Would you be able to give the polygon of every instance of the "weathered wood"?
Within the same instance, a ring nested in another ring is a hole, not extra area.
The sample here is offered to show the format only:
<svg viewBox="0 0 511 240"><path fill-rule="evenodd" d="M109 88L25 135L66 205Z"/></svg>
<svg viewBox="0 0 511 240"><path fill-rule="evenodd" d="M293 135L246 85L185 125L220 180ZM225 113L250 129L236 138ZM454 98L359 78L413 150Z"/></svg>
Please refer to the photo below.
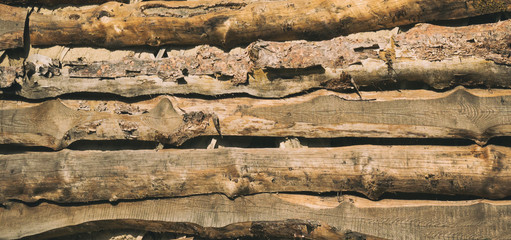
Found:
<svg viewBox="0 0 511 240"><path fill-rule="evenodd" d="M169 99L162 99L152 110L141 110L137 108L123 108L127 105L117 107L115 114L105 113L100 109L93 110L82 108L70 108L58 100L50 100L34 107L18 109L6 109L0 111L0 142L6 144L21 144L29 146L43 146L56 149L60 149L77 140L110 140L127 139L148 140L179 145L187 140L207 131L209 125L214 127L216 123L216 117L208 113L200 112L193 112L182 114L177 113Z"/></svg>
<svg viewBox="0 0 511 240"><path fill-rule="evenodd" d="M181 1L159 2L153 1L134 4L124 4L116 2L109 2L92 9L71 11L71 10L55 15L48 15L33 13L30 17L30 40L32 45L76 44L115 47L142 45L158 46L168 44L188 45L209 44L229 47L261 39L278 41L300 39L315 40L326 39L355 32L374 30L420 22L461 18L496 12L511 11L509 0L483 1L450 0L446 1L426 0L401 0L397 1L375 0L344 0L314 1L302 0L260 1L248 2L235 0L226 2L219 0L207 1ZM8 45L0 45L0 49L8 48Z"/></svg>
<svg viewBox="0 0 511 240"><path fill-rule="evenodd" d="M12 85L15 81L19 74L18 73L18 72L21 73L21 68L11 67L6 67L0 66L0 88L4 88L11 87Z"/></svg>
<svg viewBox="0 0 511 240"><path fill-rule="evenodd" d="M9 6L0 4L0 50L5 49L16 48L24 46L24 37L25 23L28 11L27 9L14 7Z"/></svg>
<svg viewBox="0 0 511 240"><path fill-rule="evenodd" d="M458 85L498 87L511 87L511 49L508 45L511 41L511 20L497 23L454 28L423 24L401 34L396 31L382 31L371 34L357 34L320 42L295 41L282 43L259 41L243 49L239 48L226 52L215 47L201 46L192 49L168 52L169 57L161 60L151 60L129 59L117 62L65 62L63 68L58 71L63 75L47 74L48 66L44 66L44 73L37 70L26 79L17 79L22 88L16 94L30 98L44 98L78 92L111 93L128 97L155 94L181 94L196 93L206 95L218 95L234 93L246 93L261 97L281 97L312 89L323 88L338 90L352 89L354 85L361 87L408 82L420 82L437 89L441 89Z"/></svg>
<svg viewBox="0 0 511 240"><path fill-rule="evenodd" d="M67 5L77 5L96 4L100 4L108 2L113 1L128 3L129 3L129 0L0 0L0 4L15 5L48 6L52 6L64 4Z"/></svg>
<svg viewBox="0 0 511 240"><path fill-rule="evenodd" d="M222 193L230 197L267 192L323 192L354 191L362 193L372 199L376 199L386 192L426 193L431 194L474 195L489 198L500 198L511 196L511 149L505 147L489 146L482 148L478 146L451 147L435 146L371 146L366 145L336 148L272 149L217 149L171 150L77 151L64 150L48 153L27 153L0 155L0 202L12 199L33 202L42 199L60 202L86 202L90 201L185 196L213 193Z"/></svg>
<svg viewBox="0 0 511 240"><path fill-rule="evenodd" d="M284 194L260 194L231 200L221 195L209 195L159 200L149 200L138 202L122 202L116 205L102 204L62 207L44 203L36 207L28 207L19 203L13 203L9 209L0 209L0 235L6 239L34 236L39 239L74 233L91 231L108 228L131 228L166 232L175 229L186 234L203 233L201 227L223 227L230 224L245 223L245 228L257 221L283 221L287 219L309 220L312 225L318 224L334 227L341 233L351 231L388 239L504 239L511 235L511 201L472 200L468 201L384 200L374 202L353 196L327 197L319 197ZM210 230L218 232L222 230Z"/></svg>
<svg viewBox="0 0 511 240"><path fill-rule="evenodd" d="M28 146L43 146L55 149L61 149L78 140L107 140L126 139L158 142L178 145L191 138L199 136L213 136L221 134L235 136L264 136L283 137L288 136L314 138L357 137L444 138L462 138L471 139L483 144L492 137L511 135L510 90L497 91L477 96L462 88L444 93L434 93L425 91L407 91L403 94L408 95L409 99L384 99L373 101L358 101L358 95L342 94L326 91L319 91L302 96L278 100L264 100L248 98L229 98L218 100L205 100L162 96L151 100L130 105L114 101L72 101L50 100L40 104L24 103L0 100L0 144L20 144ZM364 97L371 98L378 94L363 93ZM176 113L177 107L185 114ZM425 93L426 99L421 99L421 94Z"/></svg>

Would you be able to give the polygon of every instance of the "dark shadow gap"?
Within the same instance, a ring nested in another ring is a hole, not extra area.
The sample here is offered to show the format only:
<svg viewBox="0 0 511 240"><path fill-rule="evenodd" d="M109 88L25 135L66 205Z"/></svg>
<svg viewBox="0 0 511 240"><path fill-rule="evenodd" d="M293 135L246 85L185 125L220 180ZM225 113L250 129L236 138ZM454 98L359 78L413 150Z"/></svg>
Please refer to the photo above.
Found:
<svg viewBox="0 0 511 240"><path fill-rule="evenodd" d="M285 141L286 137L268 137L246 136L201 136L190 139L179 146L164 144L160 145L157 141L118 140L79 140L70 144L66 149L81 151L93 150L102 151L139 150L170 149L207 149L208 147L220 148L245 148L274 149L279 148L280 143ZM314 148L330 148L369 145L379 146L460 146L458 147L476 145L474 141L468 139L416 138L371 138L351 137L329 138L306 138L298 137L300 144L305 147ZM0 154L19 154L33 152L56 152L58 151L47 147L35 146L24 146L20 144L0 144ZM505 147L511 147L511 136L497 137L490 139L486 145L493 145ZM216 143L212 142L214 137Z"/></svg>
<svg viewBox="0 0 511 240"><path fill-rule="evenodd" d="M221 195L231 200L242 199L246 197L262 194L286 194L321 197L338 197L340 202L341 196L353 196L369 200L375 202L386 199L393 200L422 200L445 201L462 201L482 199L489 199L473 195L447 194L417 193L392 192L394 193L387 192L383 193L377 200L372 200L362 193L351 191L343 191L325 192L321 193L317 192L299 191L293 192L284 191L280 192L262 192L237 196L233 197L229 197L222 193L217 193L195 194L183 196L161 197L148 197L137 199L119 199L114 201L104 200L99 200L83 202L60 202L44 199L40 199L33 202L27 202L16 199L8 199L8 202L3 204L4 208L9 209L12 203L19 203L29 207L36 207L44 203L64 207L72 207L105 204L110 204L114 207L120 203L129 203L153 200L159 200L178 199L201 196L216 195ZM488 200L511 200L511 196L504 197L506 198L490 199Z"/></svg>

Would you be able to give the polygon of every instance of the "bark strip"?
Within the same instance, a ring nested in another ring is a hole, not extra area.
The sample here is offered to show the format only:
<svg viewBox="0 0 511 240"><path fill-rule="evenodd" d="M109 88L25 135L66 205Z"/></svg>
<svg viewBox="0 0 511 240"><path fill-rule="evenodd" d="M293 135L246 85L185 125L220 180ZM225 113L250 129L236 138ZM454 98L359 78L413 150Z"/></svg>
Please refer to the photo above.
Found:
<svg viewBox="0 0 511 240"><path fill-rule="evenodd" d="M232 200L220 195L212 195L134 202L122 202L114 206L110 204L100 204L64 207L44 203L36 207L28 207L19 203L13 203L9 209L0 208L0 234L5 240L33 236L37 239L41 239L66 235L71 232L76 233L94 231L104 229L132 228L161 232L172 230L187 234L205 233L224 238L244 233L250 225L250 234L256 234L269 229L264 227L273 226L283 234L303 231L304 237L336 239L338 235L321 235L321 233L331 233L329 227L336 228L339 234L353 232L388 239L447 239L451 238L472 239L504 239L511 235L511 203L507 201L474 200L470 201L387 200L375 202L357 197L347 195L336 197L320 197L286 194L260 194ZM298 223L288 229L279 228L293 222ZM233 234L228 236L215 233ZM286 219L300 219L292 221Z"/></svg>
<svg viewBox="0 0 511 240"><path fill-rule="evenodd" d="M79 92L110 93L128 97L156 94L183 94L222 95L234 93L247 93L254 96L270 98L281 97L313 89L323 88L341 91L361 87L404 88L407 82L423 83L438 90L459 85L511 88L511 20L496 23L453 28L424 24L415 27L406 32L381 31L370 34L355 34L326 41L316 42L297 41L283 42L258 41L245 48L237 48L227 52L215 47L201 46L186 50L173 50L168 52L169 58L158 60L127 59L117 62L64 62L62 67L52 64L51 59L46 59L47 65L40 64L29 74L29 78L17 78L21 88L16 94L29 98L44 98ZM35 55L28 64L46 57ZM7 87L12 81L2 84Z"/></svg>
<svg viewBox="0 0 511 240"><path fill-rule="evenodd" d="M136 46L145 45L157 46L170 44L185 45L207 44L228 47L255 41L259 39L280 41L301 39L312 40L321 40L357 32L369 31L421 22L462 18L497 12L511 11L511 5L508 0L483 1L479 0L450 0L446 1L426 0L403 0L397 1L375 0L342 0L314 1L300 0L258 1L250 2L233 0L228 2L216 0L212 1L152 1L133 4L125 4L117 2L109 2L92 9L68 11L54 15L46 15L35 13L31 15L29 31L32 45L89 45L111 47ZM12 48L11 45L1 44L0 49Z"/></svg>

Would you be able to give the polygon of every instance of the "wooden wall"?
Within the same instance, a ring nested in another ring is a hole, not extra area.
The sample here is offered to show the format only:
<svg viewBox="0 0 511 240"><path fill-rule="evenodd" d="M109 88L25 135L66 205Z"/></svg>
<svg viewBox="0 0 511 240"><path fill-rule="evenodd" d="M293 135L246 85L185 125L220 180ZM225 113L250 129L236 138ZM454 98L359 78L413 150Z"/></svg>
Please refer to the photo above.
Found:
<svg viewBox="0 0 511 240"><path fill-rule="evenodd" d="M508 0L490 1L375 0L353 1L254 0L242 1L138 1L124 2L48 0L34 1L0 0L0 239L234 239L238 238L259 239L507 239L511 234L511 70L511 4Z"/></svg>

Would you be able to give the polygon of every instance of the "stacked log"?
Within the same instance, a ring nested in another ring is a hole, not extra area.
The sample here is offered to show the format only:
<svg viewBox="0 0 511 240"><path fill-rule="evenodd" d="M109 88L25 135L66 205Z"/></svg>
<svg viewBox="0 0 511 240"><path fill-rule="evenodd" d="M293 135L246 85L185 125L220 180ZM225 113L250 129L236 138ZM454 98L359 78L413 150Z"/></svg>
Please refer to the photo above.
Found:
<svg viewBox="0 0 511 240"><path fill-rule="evenodd" d="M0 1L0 224L0 239L82 239L115 234L134 239L184 238L189 239L281 238L332 239L416 239L477 238L504 239L510 235L511 187L511 103L511 4L508 0L488 1L375 0L355 1L254 0L174 1L6 1Z"/></svg>

